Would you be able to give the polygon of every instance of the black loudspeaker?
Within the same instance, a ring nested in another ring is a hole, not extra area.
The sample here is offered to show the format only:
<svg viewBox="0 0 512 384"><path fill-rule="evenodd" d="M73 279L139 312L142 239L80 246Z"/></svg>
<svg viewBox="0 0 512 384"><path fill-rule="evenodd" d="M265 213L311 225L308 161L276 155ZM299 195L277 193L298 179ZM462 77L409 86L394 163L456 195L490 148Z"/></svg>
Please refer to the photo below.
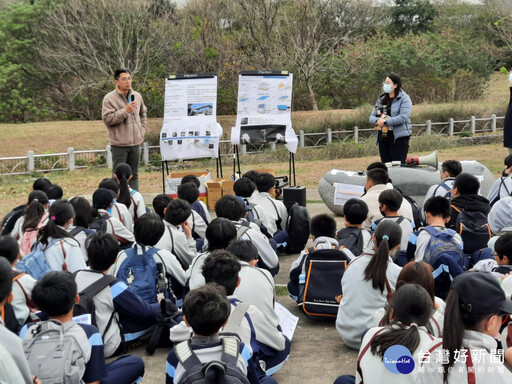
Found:
<svg viewBox="0 0 512 384"><path fill-rule="evenodd" d="M306 188L302 186L288 186L283 188L283 199L285 207L289 210L292 205L297 202L301 206L306 207Z"/></svg>

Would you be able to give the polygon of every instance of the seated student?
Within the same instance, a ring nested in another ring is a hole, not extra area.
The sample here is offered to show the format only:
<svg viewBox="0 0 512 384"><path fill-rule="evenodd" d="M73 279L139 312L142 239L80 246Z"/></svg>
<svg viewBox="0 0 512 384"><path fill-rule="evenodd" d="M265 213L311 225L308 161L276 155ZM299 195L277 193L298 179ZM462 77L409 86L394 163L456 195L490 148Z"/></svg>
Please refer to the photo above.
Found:
<svg viewBox="0 0 512 384"><path fill-rule="evenodd" d="M15 239L9 236L0 236L0 257L5 258L11 265L13 270L13 274L12 278L13 282L12 290L13 298L10 304L13 310L18 323L18 330L29 320L31 319L33 304L31 298L31 293L36 281L36 280L27 274L16 271L15 266L20 256L19 247Z"/></svg>
<svg viewBox="0 0 512 384"><path fill-rule="evenodd" d="M263 312L270 324L276 327L279 325L279 318L275 310L276 293L275 290L275 283L269 271L261 268L257 268L258 256L258 251L252 242L245 240L237 240L229 244L226 250L232 253L239 259L241 267L239 274L241 281L240 285L236 289L234 293L241 301L254 305Z"/></svg>
<svg viewBox="0 0 512 384"><path fill-rule="evenodd" d="M110 216L118 219L131 233L133 230L133 222L132 217L126 205L122 203L117 201L120 191L120 186L115 178L104 178L99 184L98 188L105 188L111 190L114 194L114 198L112 206L108 211Z"/></svg>
<svg viewBox="0 0 512 384"><path fill-rule="evenodd" d="M209 225L206 232L206 236L208 249L207 251L197 255L190 267L190 277L188 283L190 290L197 288L205 283L204 277L202 271L203 264L208 255L215 250L222 249L226 249L231 242L237 239L237 230L234 223L225 218L215 218Z"/></svg>
<svg viewBox="0 0 512 384"><path fill-rule="evenodd" d="M40 231L34 248L42 248L46 261L51 270L56 271L67 270L71 272L85 268L86 266L80 245L66 230L73 222L74 214L73 206L66 200L57 200L50 206L49 213L49 219L47 223Z"/></svg>
<svg viewBox="0 0 512 384"><path fill-rule="evenodd" d="M487 198L492 206L502 198L510 196L512 192L512 155L508 155L504 160L505 170L504 168L503 175L494 182L488 194Z"/></svg>
<svg viewBox="0 0 512 384"><path fill-rule="evenodd" d="M139 192L129 187L128 181L133 178L132 170L129 164L125 163L119 163L115 168L113 172L113 177L116 179L120 186L119 194L117 201L126 205L134 222L136 222L139 217L146 213L146 209L143 197Z"/></svg>
<svg viewBox="0 0 512 384"><path fill-rule="evenodd" d="M435 296L435 289L434 280L432 272L432 268L428 263L415 261L411 261L404 266L398 276L396 290L397 292L404 284L419 284L428 292L433 304L430 320L425 326L428 332L435 337L441 337L442 333L445 304L443 300ZM385 307L380 309L375 314L373 326L378 326L389 325L391 321L391 305L387 302Z"/></svg>
<svg viewBox="0 0 512 384"><path fill-rule="evenodd" d="M135 239L132 232L127 229L120 221L110 216L108 212L111 208L113 203L113 196L112 191L105 188L99 188L93 193L92 198L93 205L92 208L93 223L89 226L99 232L105 232L114 235L118 240L123 248L126 248L131 246ZM102 223L103 219L106 223Z"/></svg>
<svg viewBox="0 0 512 384"><path fill-rule="evenodd" d="M427 224L432 227L437 231L449 232L447 231L446 224L450 219L450 203L448 199L440 196L434 196L424 202L424 208ZM432 236L429 232L422 228L421 230L416 231L410 236L407 251L407 256L408 260L413 259L417 261L421 261L424 260L426 250ZM456 233L452 235L454 240L462 249L463 243L460 234Z"/></svg>
<svg viewBox="0 0 512 384"><path fill-rule="evenodd" d="M124 282L125 278L130 286L130 280L139 277L130 274L131 268L135 260L126 260L133 257L146 255L152 256L156 264L163 264L163 275L164 279L168 279L174 293L179 300L183 298L187 275L175 255L164 249L159 249L154 246L162 236L165 230L163 222L157 214L153 213L146 213L140 217L134 226L135 243L132 249L122 251L118 256L116 260L109 270L109 274L116 276ZM157 302L157 297L148 297L150 303ZM156 282L148 282L141 287L148 287ZM163 293L167 298L171 292L166 290ZM139 293L136 288L134 292ZM147 276L145 273L140 276Z"/></svg>
<svg viewBox="0 0 512 384"><path fill-rule="evenodd" d="M73 219L73 223L67 228L68 233L76 239L79 243L85 260L87 263L87 254L85 246L85 241L88 235L95 233L95 230L89 229L89 225L91 224L92 220L92 209L90 204L88 200L83 197L79 196L75 196L69 200L74 209L75 215Z"/></svg>
<svg viewBox="0 0 512 384"><path fill-rule="evenodd" d="M275 177L269 173L263 173L258 175L255 182L257 187L258 192L253 195L250 199L250 202L255 204L261 206L265 213L265 215L263 223L269 232L276 240L277 244L281 244L287 241L288 237L286 230L288 215L287 210L283 202L275 199L270 196L274 193Z"/></svg>
<svg viewBox="0 0 512 384"><path fill-rule="evenodd" d="M336 221L330 216L326 214L320 214L313 217L310 224L311 236L314 248L319 250L324 249L339 249L340 246L335 238L336 228ZM298 258L293 262L290 268L288 287L289 294L296 302L302 308L305 281L301 281L301 276L305 276L305 258L307 257L308 253L307 249L302 251ZM343 248L341 251L346 255L348 261L355 258L351 251Z"/></svg>
<svg viewBox="0 0 512 384"><path fill-rule="evenodd" d="M399 287L393 297L391 320L389 325L370 328L363 338L359 352L356 377L340 376L333 384L360 383L364 382L369 383L414 383L420 374L419 365L422 354L434 338L428 332L426 328L432 308L432 300L428 293L422 286L415 284L406 284ZM388 348L399 345L406 348L412 355L411 369L407 374L393 373L386 365L384 356Z"/></svg>
<svg viewBox="0 0 512 384"><path fill-rule="evenodd" d="M451 192L456 175L457 177L462 171L462 166L460 162L456 160L447 160L442 163L440 174L441 184L432 185L426 193L424 201L428 200L429 198L434 196L451 197Z"/></svg>
<svg viewBox="0 0 512 384"><path fill-rule="evenodd" d="M51 205L57 200L59 200L63 198L64 193L62 187L56 184L54 184L44 191L47 195L49 200L49 204Z"/></svg>
<svg viewBox="0 0 512 384"><path fill-rule="evenodd" d="M0 315L0 345L7 347L10 355L16 364L11 369L18 369L23 379L22 383L29 384L36 383L31 376L30 369L24 354L21 340L17 335L6 328L3 321L3 319ZM12 268L8 261L4 258L0 256L0 310L4 311L4 307L8 301L12 301Z"/></svg>
<svg viewBox="0 0 512 384"><path fill-rule="evenodd" d="M35 302L42 311L49 316L49 320L37 323L30 323L22 329L20 336L23 340L24 349L33 373L50 371L51 367L45 367L45 364L55 364L54 370L56 374L59 370L64 375L74 375L66 378L86 383L125 383L130 384L141 380L144 373L144 362L138 355L127 355L105 364L104 345L97 328L93 325L73 323L73 307L79 300L76 284L71 273L64 271L52 271L44 276L35 286L33 292L33 298ZM57 358L49 359L45 356L38 357L37 344L30 343L34 339L40 339L45 336L39 335L46 330L60 330L66 335L71 336L74 340L69 348L76 348L77 355L80 347L83 356L78 357L75 368L61 366L66 362Z"/></svg>
<svg viewBox="0 0 512 384"><path fill-rule="evenodd" d="M512 196L508 196L502 198L492 205L491 209L488 215L488 220L490 228L493 234L497 234L501 232L505 228L512 227Z"/></svg>
<svg viewBox="0 0 512 384"><path fill-rule="evenodd" d="M357 257L348 265L341 282L343 295L340 302L336 323L336 327L347 347L357 350L361 344L361 338L364 332L371 326L375 312L385 304L389 295L391 295L396 286L397 278L401 268L394 264L390 256L400 247L401 229L399 225L389 220L380 223L372 236L374 245L374 250L366 249L362 256Z"/></svg>
<svg viewBox="0 0 512 384"><path fill-rule="evenodd" d="M478 271L482 271L493 272L495 276L499 278L512 272L512 233L506 233L499 236L493 246L494 250L492 253L494 257L491 259L480 260L474 265L473 270Z"/></svg>
<svg viewBox="0 0 512 384"><path fill-rule="evenodd" d="M152 204L154 212L159 215L162 220L164 219L165 215L165 210L170 202L174 199L168 195L164 193L162 193L157 195L153 198Z"/></svg>
<svg viewBox="0 0 512 384"><path fill-rule="evenodd" d="M184 184L192 182L197 189L198 196L195 201L191 203L191 209L197 212L203 219L207 225L212 220L208 209L206 205L203 201L199 199L199 194L201 183L197 176L193 175L187 175L182 178L180 186ZM178 193L179 195L179 190ZM189 199L184 199L187 200Z"/></svg>
<svg viewBox="0 0 512 384"><path fill-rule="evenodd" d="M244 203L235 196L227 195L220 198L215 205L215 212L217 216L228 219L235 225L237 232L237 239L248 240L254 244L258 250L259 259L258 264L259 267L269 270L274 277L279 270L279 260L267 237L261 233L258 226L243 219L244 211Z"/></svg>
<svg viewBox="0 0 512 384"><path fill-rule="evenodd" d="M189 183L181 184L178 188L178 198L187 201L190 205L191 209L191 213L188 219L189 223L191 223L192 234L196 242L196 247L197 251L201 251L204 243L205 233L209 221L205 221L203 218L196 210L192 209L192 204L198 201L199 191L196 187L194 183L190 182Z"/></svg>
<svg viewBox="0 0 512 384"><path fill-rule="evenodd" d="M165 226L165 231L155 246L157 248L166 250L176 256L182 265L183 269L187 270L196 256L196 243L192 235L191 225L188 220L191 210L189 205L186 201L179 199L172 200L171 199L163 210L164 217L163 222ZM154 205L155 211L162 212L162 206L166 200L162 198L162 202Z"/></svg>
<svg viewBox="0 0 512 384"><path fill-rule="evenodd" d="M149 304L130 291L125 284L114 277L106 283L104 288L93 296L96 311L95 313L96 323L104 343L104 352L106 358L122 353L124 348L123 340L129 343L135 340L141 333L154 325L157 311L159 307L158 303ZM80 293L105 276L116 259L120 249L117 241L111 234L99 233L89 236L87 243L87 248L90 269L79 270L75 275L75 280Z"/></svg>
<svg viewBox="0 0 512 384"><path fill-rule="evenodd" d="M10 235L18 240L22 254L26 255L31 252L32 247L36 241L40 230L48 222L48 215L49 201L45 193L41 191L33 191L29 194L28 203L23 216L19 218L15 224L13 231Z"/></svg>
<svg viewBox="0 0 512 384"><path fill-rule="evenodd" d="M506 297L497 279L490 273L486 272L469 271L457 276L453 281L446 303L443 334L442 340L437 339L424 349L421 367L422 371L417 382L425 384L444 383L452 384L457 383L484 383L503 384L512 382L512 373L503 365L503 361L496 354L497 344L496 340L504 315L512 313L512 304ZM446 359L437 358L441 353ZM456 358L464 355L466 358Z"/></svg>
<svg viewBox="0 0 512 384"><path fill-rule="evenodd" d="M247 220L251 222L255 222L261 229L261 225L265 220L265 216L264 207L256 205L250 202L250 198L252 197L256 190L257 194L256 184L250 179L246 177L242 177L234 182L233 186L233 190L235 195L242 198L248 210Z"/></svg>
<svg viewBox="0 0 512 384"><path fill-rule="evenodd" d="M405 265L407 262L406 254L409 238L414 229L414 223L398 214L398 210L403 202L403 196L397 191L392 189L390 190L386 190L381 193L378 198L380 212L384 217L375 221L372 225L372 231L374 231L380 222L386 220L391 220L399 224L402 230L402 234L401 243L399 251L394 258L395 263L401 266Z"/></svg>
<svg viewBox="0 0 512 384"><path fill-rule="evenodd" d="M362 228L362 223L366 220L368 213L368 206L363 200L354 198L348 200L343 207L343 214L345 222L345 228L340 228L335 235L339 245L343 245L351 251L356 256L360 256L365 248L373 248L371 234L368 230Z"/></svg>
<svg viewBox="0 0 512 384"><path fill-rule="evenodd" d="M219 335L219 331L227 322L232 309L229 301L226 297L224 288L213 283L204 285L191 291L186 297L183 305L184 321L194 331L190 341L185 341L201 363L205 364L212 360L221 361L224 343L234 343L237 347L236 352L236 365L227 365L236 371L233 375L240 374L247 377L251 384L276 382L272 379L260 381L255 374L256 368L252 359L250 347L230 337L222 339ZM180 351L188 351L181 345L173 349L167 356L166 373L166 384L180 383L186 374L190 375L179 358ZM231 351L234 356L235 351Z"/></svg>

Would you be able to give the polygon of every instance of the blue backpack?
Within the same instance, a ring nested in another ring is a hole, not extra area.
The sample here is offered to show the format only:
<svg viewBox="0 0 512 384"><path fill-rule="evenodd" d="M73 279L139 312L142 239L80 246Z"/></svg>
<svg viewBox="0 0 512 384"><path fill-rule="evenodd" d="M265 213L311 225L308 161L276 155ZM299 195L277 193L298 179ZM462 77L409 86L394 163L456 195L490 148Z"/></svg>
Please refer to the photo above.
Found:
<svg viewBox="0 0 512 384"><path fill-rule="evenodd" d="M34 250L24 257L17 263L16 268L19 272L23 272L28 274L32 276L35 280L40 280L44 275L52 270L49 265L45 257L44 252L49 247L57 242L61 241L60 237L50 240L46 246L40 242L37 243ZM65 261L66 254L63 247L62 243L61 243L64 259ZM63 270L67 270L65 263L63 265Z"/></svg>
<svg viewBox="0 0 512 384"><path fill-rule="evenodd" d="M152 247L148 247L138 244L133 247L125 250L126 258L122 263L117 275L118 279L126 284L131 291L136 294L145 301L149 303L153 303L157 302L158 286L157 288L158 280L157 264L152 256L160 249Z"/></svg>
<svg viewBox="0 0 512 384"><path fill-rule="evenodd" d="M446 229L446 231L439 231L430 225L424 228L431 236L426 248L424 256L424 260L433 267L433 271L435 286L435 295L444 299L447 295L450 287L451 281L458 275L464 272L463 267L464 253L461 246L454 240L455 231L451 229Z"/></svg>

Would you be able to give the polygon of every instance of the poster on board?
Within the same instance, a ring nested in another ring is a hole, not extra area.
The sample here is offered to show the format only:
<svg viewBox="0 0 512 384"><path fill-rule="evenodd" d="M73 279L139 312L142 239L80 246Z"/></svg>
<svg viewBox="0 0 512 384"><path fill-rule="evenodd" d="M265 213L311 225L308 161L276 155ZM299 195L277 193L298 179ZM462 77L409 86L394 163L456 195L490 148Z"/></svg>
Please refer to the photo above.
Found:
<svg viewBox="0 0 512 384"><path fill-rule="evenodd" d="M217 122L216 116L217 102L217 76L210 74L193 74L191 75L174 75L166 79L165 87L164 116L163 124L160 135L160 149L162 160L180 160L202 158L217 158L219 151L219 141L222 134L222 127Z"/></svg>
<svg viewBox="0 0 512 384"><path fill-rule="evenodd" d="M236 122L231 133L231 143L235 145L246 144L283 143L290 152L295 153L298 145L298 139L292 127L291 114L293 74L283 71L246 71L239 75L238 101Z"/></svg>

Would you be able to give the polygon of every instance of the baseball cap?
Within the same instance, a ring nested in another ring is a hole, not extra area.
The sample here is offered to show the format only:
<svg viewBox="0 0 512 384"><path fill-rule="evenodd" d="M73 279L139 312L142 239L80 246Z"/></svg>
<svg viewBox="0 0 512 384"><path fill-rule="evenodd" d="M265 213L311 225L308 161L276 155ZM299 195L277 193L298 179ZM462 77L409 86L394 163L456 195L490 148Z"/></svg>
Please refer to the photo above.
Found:
<svg viewBox="0 0 512 384"><path fill-rule="evenodd" d="M496 277L491 272L477 271L469 271L457 276L453 281L451 288L455 290L459 296L459 302L461 309L472 314L481 315L495 313L509 314L512 313L512 302L506 299L505 293L501 287Z"/></svg>

